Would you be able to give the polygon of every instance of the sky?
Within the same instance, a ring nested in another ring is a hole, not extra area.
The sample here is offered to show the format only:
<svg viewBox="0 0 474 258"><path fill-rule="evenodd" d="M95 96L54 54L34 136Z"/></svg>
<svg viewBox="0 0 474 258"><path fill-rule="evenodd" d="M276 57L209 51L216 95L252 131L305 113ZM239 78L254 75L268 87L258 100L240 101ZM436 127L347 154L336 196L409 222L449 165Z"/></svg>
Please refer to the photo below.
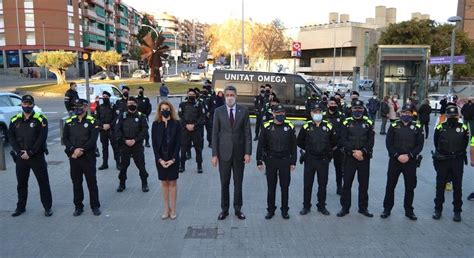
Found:
<svg viewBox="0 0 474 258"><path fill-rule="evenodd" d="M244 11L246 19L250 18L255 21L262 22L268 22L275 18L280 18L286 27L293 27L314 24L328 23L328 15L331 11L350 15L350 20L356 22L365 22L365 18L375 17L375 6L384 5L388 8L393 7L397 8L397 22L411 19L411 13L416 12L430 15L431 19L444 23L449 17L457 15L457 0L324 0L301 0L297 1L285 0L244 0ZM202 22L209 23L219 23L224 21L229 18L241 18L242 0L121 0L140 11L145 11L150 13L165 11L180 18L191 19L196 19Z"/></svg>

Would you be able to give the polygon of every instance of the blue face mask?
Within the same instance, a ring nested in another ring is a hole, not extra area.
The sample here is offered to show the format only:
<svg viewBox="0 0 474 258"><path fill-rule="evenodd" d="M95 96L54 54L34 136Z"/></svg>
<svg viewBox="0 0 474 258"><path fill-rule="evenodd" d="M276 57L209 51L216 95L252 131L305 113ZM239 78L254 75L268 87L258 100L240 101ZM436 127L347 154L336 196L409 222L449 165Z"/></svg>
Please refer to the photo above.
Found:
<svg viewBox="0 0 474 258"><path fill-rule="evenodd" d="M84 109L82 108L76 108L74 111L75 115L81 116L79 115L82 115L84 113Z"/></svg>
<svg viewBox="0 0 474 258"><path fill-rule="evenodd" d="M280 122L280 123L284 122L286 117L284 116L286 115L276 115L275 117L276 121Z"/></svg>
<svg viewBox="0 0 474 258"><path fill-rule="evenodd" d="M352 111L352 116L357 119L362 117L363 115L363 111Z"/></svg>
<svg viewBox="0 0 474 258"><path fill-rule="evenodd" d="M164 118L168 118L169 117L171 113L170 110L163 110L162 109L161 114Z"/></svg>
<svg viewBox="0 0 474 258"><path fill-rule="evenodd" d="M313 121L319 122L322 121L323 117L323 115L321 114L312 114L312 117Z"/></svg>
<svg viewBox="0 0 474 258"><path fill-rule="evenodd" d="M410 115L402 115L401 114L400 119L403 123L409 123L413 121L413 117Z"/></svg>
<svg viewBox="0 0 474 258"><path fill-rule="evenodd" d="M33 109L33 106L22 106L22 109L24 113L28 114L32 113Z"/></svg>

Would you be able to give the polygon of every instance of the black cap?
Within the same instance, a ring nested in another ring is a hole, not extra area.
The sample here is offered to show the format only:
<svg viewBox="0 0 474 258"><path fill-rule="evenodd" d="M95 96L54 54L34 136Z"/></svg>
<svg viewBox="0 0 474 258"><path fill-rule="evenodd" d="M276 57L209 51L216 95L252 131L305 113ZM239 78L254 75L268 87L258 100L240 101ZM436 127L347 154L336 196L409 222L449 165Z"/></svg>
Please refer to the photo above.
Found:
<svg viewBox="0 0 474 258"><path fill-rule="evenodd" d="M145 89L141 86L140 86L137 88L143 90Z"/></svg>
<svg viewBox="0 0 474 258"><path fill-rule="evenodd" d="M459 114L458 107L456 106L448 106L446 110L446 115L457 115Z"/></svg>
<svg viewBox="0 0 474 258"><path fill-rule="evenodd" d="M284 112L285 110L284 106L280 104L274 106L272 111L275 112Z"/></svg>
<svg viewBox="0 0 474 258"><path fill-rule="evenodd" d="M187 92L190 93L188 92L192 92L196 93L196 90L193 88L189 88Z"/></svg>
<svg viewBox="0 0 474 258"><path fill-rule="evenodd" d="M84 99L76 99L73 104L74 106L78 107L82 107L83 105L87 105L88 103L88 101Z"/></svg>
<svg viewBox="0 0 474 258"><path fill-rule="evenodd" d="M413 106L411 104L407 103L403 105L402 108L402 112L408 111L413 112Z"/></svg>
<svg viewBox="0 0 474 258"><path fill-rule="evenodd" d="M360 95L357 91L353 91L352 90L351 95L355 95L360 96Z"/></svg>
<svg viewBox="0 0 474 258"><path fill-rule="evenodd" d="M21 100L23 101L21 102L29 102L33 104L34 104L34 98L30 95L24 95Z"/></svg>
<svg viewBox="0 0 474 258"><path fill-rule="evenodd" d="M322 111L322 105L321 107L320 103L314 103L311 107L311 111L319 110Z"/></svg>
<svg viewBox="0 0 474 258"><path fill-rule="evenodd" d="M357 101L352 101L351 106L353 107L351 108L360 107L364 107L364 105L363 101L359 100L355 100Z"/></svg>
<svg viewBox="0 0 474 258"><path fill-rule="evenodd" d="M106 96L111 97L111 94L107 91L103 91L102 95L108 95Z"/></svg>
<svg viewBox="0 0 474 258"><path fill-rule="evenodd" d="M123 87L122 85L122 90L126 90L125 89L129 91L130 91L130 88L129 87L124 85Z"/></svg>

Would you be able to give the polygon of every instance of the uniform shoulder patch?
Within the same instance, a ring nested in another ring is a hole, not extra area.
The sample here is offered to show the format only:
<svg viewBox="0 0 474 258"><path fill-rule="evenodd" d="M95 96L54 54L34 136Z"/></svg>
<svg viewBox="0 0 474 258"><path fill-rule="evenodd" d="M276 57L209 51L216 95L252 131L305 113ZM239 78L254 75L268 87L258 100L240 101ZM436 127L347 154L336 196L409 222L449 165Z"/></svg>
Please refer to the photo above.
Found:
<svg viewBox="0 0 474 258"><path fill-rule="evenodd" d="M464 125L463 123L462 128L467 131L468 129L468 127L465 123Z"/></svg>
<svg viewBox="0 0 474 258"><path fill-rule="evenodd" d="M324 120L324 122L325 122L327 127L328 127L331 131L333 127L332 123L331 123L328 121Z"/></svg>
<svg viewBox="0 0 474 258"><path fill-rule="evenodd" d="M19 114L12 116L14 117L10 117L12 118L10 119L12 123L16 121L17 120L22 117L22 113L17 113Z"/></svg>
<svg viewBox="0 0 474 258"><path fill-rule="evenodd" d="M294 125L290 120L285 120L284 123L288 125L289 125L293 130L295 126Z"/></svg>
<svg viewBox="0 0 474 258"><path fill-rule="evenodd" d="M267 121L269 122L265 122L263 126L265 128L267 128L271 125L272 121Z"/></svg>

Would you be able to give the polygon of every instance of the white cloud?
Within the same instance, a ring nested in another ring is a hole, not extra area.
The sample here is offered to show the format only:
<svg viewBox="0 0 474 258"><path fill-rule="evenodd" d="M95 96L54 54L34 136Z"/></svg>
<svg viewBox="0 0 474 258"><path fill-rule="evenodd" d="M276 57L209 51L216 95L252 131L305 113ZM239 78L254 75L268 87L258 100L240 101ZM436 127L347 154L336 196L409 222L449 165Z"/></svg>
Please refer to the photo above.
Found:
<svg viewBox="0 0 474 258"><path fill-rule="evenodd" d="M410 19L413 12L419 12L425 14L429 14L431 18L440 22L445 22L451 16L457 15L457 0L332 0L328 1L316 0L302 0L298 1L282 0L245 0L245 16L254 20L266 22L278 17L288 26L298 26L306 24L311 24L328 23L328 12L335 12L349 14L351 21L362 22L367 18L375 16L375 6L381 5L397 8L397 22ZM230 17L235 18L241 18L241 0L155 0L151 1L147 0L125 0L125 2L140 11L152 12L165 11L181 18L194 18L204 22L220 22Z"/></svg>

